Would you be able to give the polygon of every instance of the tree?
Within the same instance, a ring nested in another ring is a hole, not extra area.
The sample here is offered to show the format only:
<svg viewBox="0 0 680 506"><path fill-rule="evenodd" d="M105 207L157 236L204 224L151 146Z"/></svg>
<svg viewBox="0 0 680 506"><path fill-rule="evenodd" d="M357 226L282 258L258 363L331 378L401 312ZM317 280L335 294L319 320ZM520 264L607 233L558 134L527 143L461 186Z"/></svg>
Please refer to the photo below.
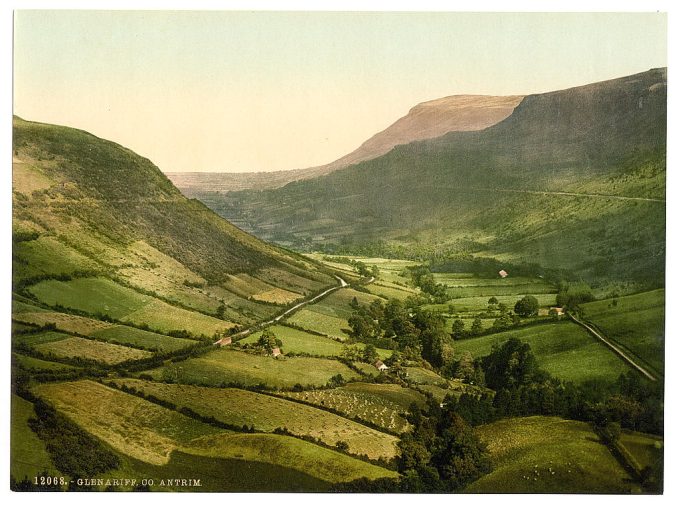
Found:
<svg viewBox="0 0 680 506"><path fill-rule="evenodd" d="M480 335L483 329L482 322L481 318L477 317L473 320L473 321L470 332L472 336Z"/></svg>
<svg viewBox="0 0 680 506"><path fill-rule="evenodd" d="M262 334L258 340L257 344L263 348L267 353L272 353L273 349L282 345L282 342L276 338L275 334L269 329L265 329Z"/></svg>
<svg viewBox="0 0 680 506"><path fill-rule="evenodd" d="M464 337L465 329L465 324L463 320L459 319L455 319L452 324L452 335L453 339L461 339Z"/></svg>
<svg viewBox="0 0 680 506"><path fill-rule="evenodd" d="M536 315L538 312L539 305L538 301L535 296L529 295L525 295L522 299L518 300L514 307L515 313L521 316L528 317Z"/></svg>
<svg viewBox="0 0 680 506"><path fill-rule="evenodd" d="M498 300L495 296L493 296L488 300L488 304L493 305L498 304L499 301Z"/></svg>
<svg viewBox="0 0 680 506"><path fill-rule="evenodd" d="M373 363L378 360L379 357L375 346L371 344L367 344L364 348L362 355L362 361L368 363Z"/></svg>

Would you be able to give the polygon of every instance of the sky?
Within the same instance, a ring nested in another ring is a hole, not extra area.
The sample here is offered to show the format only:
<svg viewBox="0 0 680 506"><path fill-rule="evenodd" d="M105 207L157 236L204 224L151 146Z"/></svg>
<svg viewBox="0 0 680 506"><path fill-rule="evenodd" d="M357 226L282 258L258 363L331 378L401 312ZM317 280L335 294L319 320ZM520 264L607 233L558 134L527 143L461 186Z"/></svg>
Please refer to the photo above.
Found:
<svg viewBox="0 0 680 506"><path fill-rule="evenodd" d="M666 66L666 14L653 13L592 13L588 14L353 12L63 11L17 11L14 16L14 113L24 119L73 126L121 144L152 160L163 171L253 172L302 168L328 163L354 150L366 139L390 125L419 102L456 94L522 95L566 88Z"/></svg>

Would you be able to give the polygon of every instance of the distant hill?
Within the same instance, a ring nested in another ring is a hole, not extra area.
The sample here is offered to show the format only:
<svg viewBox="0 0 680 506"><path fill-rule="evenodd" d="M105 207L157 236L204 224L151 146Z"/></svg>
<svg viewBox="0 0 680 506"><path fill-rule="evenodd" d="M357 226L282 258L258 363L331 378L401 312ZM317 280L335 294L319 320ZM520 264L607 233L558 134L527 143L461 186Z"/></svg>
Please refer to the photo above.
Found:
<svg viewBox="0 0 680 506"><path fill-rule="evenodd" d="M220 192L250 189L263 189L278 188L292 181L314 178L354 164L381 156L397 145L410 143L415 141L435 138L450 132L482 130L499 122L508 117L524 97L518 96L455 95L421 103L412 108L407 115L401 118L384 130L374 135L354 151L329 164L311 168L286 171L251 173L210 173L180 172L166 174L184 194L190 197L195 197L207 192Z"/></svg>
<svg viewBox="0 0 680 506"><path fill-rule="evenodd" d="M13 276L15 290L26 290L45 280L66 281L79 278L106 278L140 293L155 296L172 304L229 319L235 323L250 323L277 311L276 304L288 303L337 282L324 269L302 257L265 243L230 224L198 201L185 198L150 161L121 146L76 129L26 121L15 117L13 123L14 138L13 159ZM85 294L78 302L105 294Z"/></svg>
<svg viewBox="0 0 680 506"><path fill-rule="evenodd" d="M349 251L379 244L381 249L404 254L446 255L460 252L491 255L510 261L534 261L545 265L569 269L593 279L610 277L658 282L663 279L665 211L666 69L656 69L631 76L550 93L526 96L507 119L481 131L452 132L438 138L397 146L384 155L313 179L294 182L276 190L235 192L226 195L204 194L200 198L219 213L260 237L301 248L322 248Z"/></svg>

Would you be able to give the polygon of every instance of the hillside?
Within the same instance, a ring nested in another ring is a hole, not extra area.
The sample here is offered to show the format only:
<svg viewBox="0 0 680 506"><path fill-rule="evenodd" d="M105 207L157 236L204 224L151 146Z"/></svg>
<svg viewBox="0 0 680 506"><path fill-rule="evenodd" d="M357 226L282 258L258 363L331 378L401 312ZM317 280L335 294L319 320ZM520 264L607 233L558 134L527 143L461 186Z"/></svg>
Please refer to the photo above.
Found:
<svg viewBox="0 0 680 506"><path fill-rule="evenodd" d="M167 308L155 315L157 329L187 329L188 314L183 319L180 311L197 311L205 320L195 327L199 333L213 334L209 330L257 321L279 310L276 306L291 302L336 283L323 269L301 257L267 244L243 232L215 214L200 202L186 199L151 162L116 144L75 129L30 122L14 117L13 189L13 278L15 290L40 301L118 318L128 315L130 320L147 323L142 316L131 316L133 311ZM124 299L128 312L116 310L109 299L113 293ZM177 324L159 321L176 313Z"/></svg>
<svg viewBox="0 0 680 506"><path fill-rule="evenodd" d="M375 158L386 153L396 146L426 139L432 139L450 132L470 131L481 130L497 123L508 117L521 100L521 96L454 95L421 103L412 108L408 113L384 130L373 136L352 152L331 163L321 166L298 170L252 173L169 173L168 176L186 196L200 198L206 194L249 189L268 189L281 187L290 182L318 177L360 162Z"/></svg>
<svg viewBox="0 0 680 506"><path fill-rule="evenodd" d="M508 118L493 126L477 132L452 132L438 138L395 147L385 155L315 179L294 182L276 190L235 192L224 195L202 195L207 206L260 237L300 248L360 250L377 243L381 245L374 253L429 254L442 256L460 253L489 255L511 262L530 261L578 272L590 279L612 278L657 283L663 278L665 209L666 69L655 69L640 74L570 89L525 97Z"/></svg>

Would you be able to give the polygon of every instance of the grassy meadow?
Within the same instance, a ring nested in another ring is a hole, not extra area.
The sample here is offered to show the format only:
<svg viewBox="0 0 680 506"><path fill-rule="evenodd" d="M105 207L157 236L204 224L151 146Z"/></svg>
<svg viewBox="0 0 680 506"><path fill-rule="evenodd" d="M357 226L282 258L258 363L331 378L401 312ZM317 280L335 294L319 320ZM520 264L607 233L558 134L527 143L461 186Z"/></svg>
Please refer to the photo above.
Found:
<svg viewBox="0 0 680 506"><path fill-rule="evenodd" d="M197 358L193 358L174 364L169 364L148 372L155 380L167 380L179 383L213 386L219 386L224 383L236 383L250 386L263 385L269 388L291 388L297 384L308 386L325 386L332 377L340 373L347 382L358 378L358 374L339 361L329 359L305 357L277 358L221 348Z"/></svg>
<svg viewBox="0 0 680 506"><path fill-rule="evenodd" d="M539 366L557 378L578 383L592 379L615 380L620 374L629 371L629 366L600 342L579 326L569 322L548 323L461 340L454 341L454 351L458 354L470 352L474 358L489 354L494 344L500 345L513 337L529 344L538 362Z"/></svg>
<svg viewBox="0 0 680 506"><path fill-rule="evenodd" d="M551 417L533 417L507 419L476 428L476 433L488 447L494 467L492 471L467 487L465 492L474 493L585 493L618 494L640 490L629 475L586 423Z"/></svg>
<svg viewBox="0 0 680 506"><path fill-rule="evenodd" d="M289 401L268 395L237 389L221 389L184 385L159 383L134 380L118 380L114 383L124 385L173 403L179 408L187 407L204 416L213 417L222 422L237 426L251 426L260 431L271 432L278 428L285 428L293 434L313 437L332 447L339 441L347 442L351 453L364 454L373 459L381 458L390 459L395 456L395 437L375 430L332 413L299 403Z"/></svg>

